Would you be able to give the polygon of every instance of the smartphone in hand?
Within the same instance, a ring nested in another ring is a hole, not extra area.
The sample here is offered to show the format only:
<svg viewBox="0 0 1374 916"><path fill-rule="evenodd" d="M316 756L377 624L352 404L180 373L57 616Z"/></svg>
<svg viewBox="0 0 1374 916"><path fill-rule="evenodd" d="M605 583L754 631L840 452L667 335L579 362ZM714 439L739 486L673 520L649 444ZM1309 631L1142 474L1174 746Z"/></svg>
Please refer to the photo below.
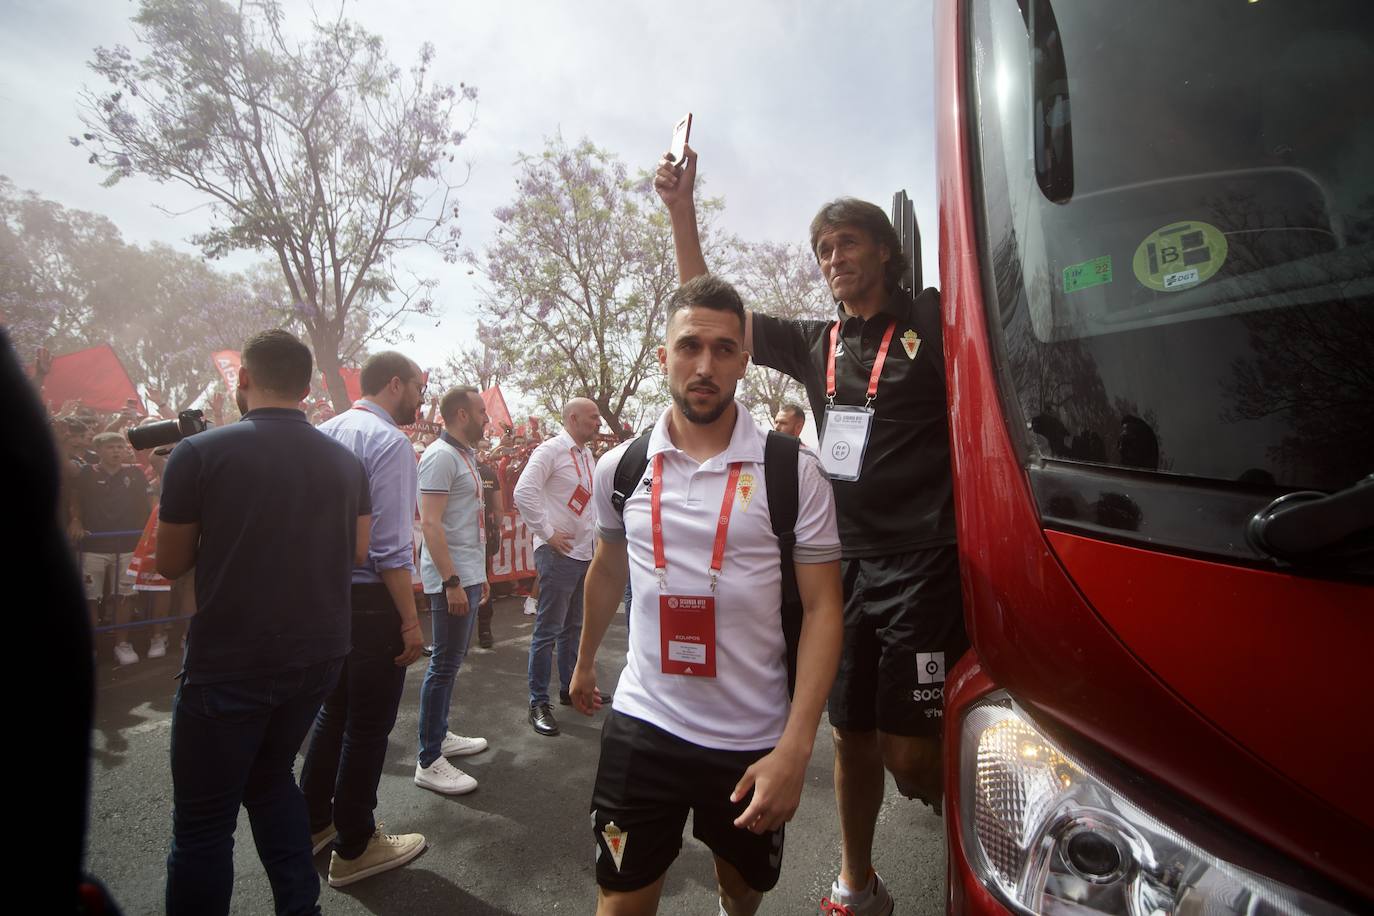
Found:
<svg viewBox="0 0 1374 916"><path fill-rule="evenodd" d="M685 149L689 141L693 115L689 112L677 122L674 128L668 154L669 161L678 166L682 166L685 153Z"/></svg>

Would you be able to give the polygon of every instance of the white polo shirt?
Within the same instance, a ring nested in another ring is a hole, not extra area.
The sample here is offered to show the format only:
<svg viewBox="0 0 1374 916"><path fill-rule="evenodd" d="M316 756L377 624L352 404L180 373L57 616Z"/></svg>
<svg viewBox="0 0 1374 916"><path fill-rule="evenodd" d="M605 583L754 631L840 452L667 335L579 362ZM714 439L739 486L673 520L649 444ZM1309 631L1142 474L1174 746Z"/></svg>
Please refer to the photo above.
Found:
<svg viewBox="0 0 1374 916"><path fill-rule="evenodd" d="M595 462L590 449L578 446L566 431L535 448L513 491L514 502L533 538L535 550L547 543L557 530L572 536L572 548L567 555L573 559L589 561L593 553L594 511L589 501L579 516L568 504L579 485L593 491L592 480Z"/></svg>
<svg viewBox="0 0 1374 916"><path fill-rule="evenodd" d="M783 733L790 707L787 689L786 650L781 621L781 573L778 543L772 530L764 474L765 433L739 404L730 443L724 452L700 464L673 445L667 433L668 411L662 416L650 436L645 476L626 501L622 520L611 505L615 471L628 442L607 453L597 465L594 501L599 532L605 540L627 542L633 601L627 662L615 691L615 710L648 722L694 744L724 750L756 750L774 747ZM660 594L710 595L709 566L731 462L742 462L719 581L716 588L716 676L712 678L663 673L660 643ZM814 454L803 447L798 460L799 500L794 558L799 563L823 563L841 558L832 487ZM666 592L661 590L654 566L649 479L655 454L663 454L662 528L667 571Z"/></svg>

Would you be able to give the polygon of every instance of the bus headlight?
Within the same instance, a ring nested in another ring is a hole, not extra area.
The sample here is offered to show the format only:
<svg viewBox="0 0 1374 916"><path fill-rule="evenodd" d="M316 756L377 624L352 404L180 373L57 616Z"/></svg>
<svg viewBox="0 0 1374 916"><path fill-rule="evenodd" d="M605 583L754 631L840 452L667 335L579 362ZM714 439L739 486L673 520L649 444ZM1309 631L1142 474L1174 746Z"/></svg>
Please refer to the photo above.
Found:
<svg viewBox="0 0 1374 916"><path fill-rule="evenodd" d="M962 821L971 865L983 883L1014 910L1034 914L1127 914L1131 916L1315 914L1341 914L1344 910L1210 854L1149 815L1073 759L1000 694L994 694L967 712L961 734Z"/></svg>

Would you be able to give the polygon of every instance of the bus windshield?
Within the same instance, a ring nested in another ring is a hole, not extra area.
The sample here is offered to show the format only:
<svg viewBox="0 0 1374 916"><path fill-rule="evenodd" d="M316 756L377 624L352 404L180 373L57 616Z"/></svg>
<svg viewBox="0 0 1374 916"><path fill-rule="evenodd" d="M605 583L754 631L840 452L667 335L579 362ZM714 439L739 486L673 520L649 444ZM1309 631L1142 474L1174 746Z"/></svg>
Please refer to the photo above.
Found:
<svg viewBox="0 0 1374 916"><path fill-rule="evenodd" d="M1040 0L971 0L972 116L986 304L996 357L1028 462L1076 462L1267 487L1341 490L1374 471L1374 96L1364 88L1374 69L1374 18L1366 1L1069 3ZM1048 157L1055 172L1047 183L1039 159Z"/></svg>

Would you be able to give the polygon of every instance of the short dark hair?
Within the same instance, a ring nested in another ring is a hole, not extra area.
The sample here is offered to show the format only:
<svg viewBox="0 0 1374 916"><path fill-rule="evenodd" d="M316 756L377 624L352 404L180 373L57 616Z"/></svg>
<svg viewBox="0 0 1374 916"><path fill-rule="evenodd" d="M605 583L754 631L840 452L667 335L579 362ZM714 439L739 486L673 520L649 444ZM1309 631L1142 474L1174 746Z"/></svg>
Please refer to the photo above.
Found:
<svg viewBox="0 0 1374 916"><path fill-rule="evenodd" d="M826 230L843 226L854 226L867 233L875 242L888 248L889 258L885 266L885 287L889 292L897 287L909 268L908 260L902 248L900 237L886 214L874 204L845 196L824 204L813 219L810 226L810 248L815 255L819 235Z"/></svg>
<svg viewBox="0 0 1374 916"><path fill-rule="evenodd" d="M399 378L406 383L418 375L414 363L406 356L396 351L384 351L368 358L361 369L360 378L361 394L372 395L379 393L393 378Z"/></svg>
<svg viewBox="0 0 1374 916"><path fill-rule="evenodd" d="M309 348L289 331L278 328L256 333L245 342L241 355L242 364L249 372L254 383L263 389L274 394L291 397L299 396L310 386L313 369L313 359Z"/></svg>
<svg viewBox="0 0 1374 916"><path fill-rule="evenodd" d="M441 397L439 408L440 414L445 424L450 423L459 409L470 408L472 396L478 393L476 388L469 386L458 386L450 389Z"/></svg>
<svg viewBox="0 0 1374 916"><path fill-rule="evenodd" d="M796 403L786 402L781 405L780 410L785 411L791 414L795 417L804 420L805 416L803 408Z"/></svg>
<svg viewBox="0 0 1374 916"><path fill-rule="evenodd" d="M745 310L740 296L733 286L725 280L708 273L696 277L683 284L673 293L668 302L668 321L670 325L674 315L684 307L701 307L733 313L739 320L742 331L745 326Z"/></svg>

